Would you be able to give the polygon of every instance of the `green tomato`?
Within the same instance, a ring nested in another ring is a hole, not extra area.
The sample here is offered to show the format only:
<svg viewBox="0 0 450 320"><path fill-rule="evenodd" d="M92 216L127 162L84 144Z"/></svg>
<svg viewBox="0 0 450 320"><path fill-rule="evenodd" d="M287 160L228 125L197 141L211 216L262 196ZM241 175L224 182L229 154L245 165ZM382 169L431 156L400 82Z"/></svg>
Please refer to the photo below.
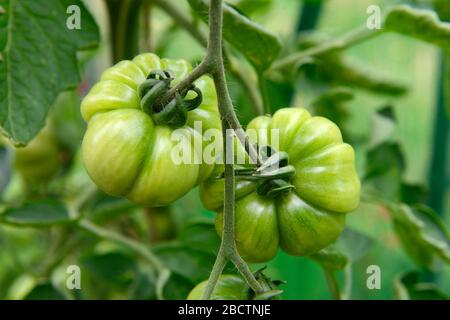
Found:
<svg viewBox="0 0 450 320"><path fill-rule="evenodd" d="M202 92L203 100L200 106L194 110L188 112L187 124L178 129L177 141L173 139L174 129L168 126L155 124L150 115L141 110L138 92L139 86L153 70L171 70L176 78L172 83L175 85L189 74L192 65L183 60L159 59L155 54L147 53L136 56L132 61L122 61L105 71L100 80L83 100L81 106L81 113L88 125L84 138L82 147L85 166L92 180L105 192L112 195L125 197L136 203L149 206L161 206L169 204L184 195L193 187L208 177L213 169L213 165L194 163L180 163L173 160L171 151L179 145L188 146L192 158L203 156L195 146L204 144L200 130L194 129L196 120L202 124L201 131L220 127L220 119L217 107L217 99L212 79L204 75L194 83Z"/></svg>
<svg viewBox="0 0 450 320"><path fill-rule="evenodd" d="M14 161L16 169L20 172L26 183L33 185L40 185L48 183L51 178L60 170L62 165L61 156L58 143L55 137L52 129L50 125L47 125L27 146L15 149L15 159Z"/></svg>
<svg viewBox="0 0 450 320"><path fill-rule="evenodd" d="M291 182L295 189L272 198L257 194L257 182L236 179L236 215L235 236L239 253L249 262L264 262L273 258L279 246L290 255L310 255L324 248L336 240L344 228L346 213L355 210L359 204L360 190L360 182L356 173L354 151L350 145L343 143L339 128L332 122L322 117L312 117L304 108L285 108L277 111L272 117L260 115L248 124L247 131L254 128L258 134L249 136L250 141L262 145L273 145L272 137L270 133L272 129L278 130L278 149L287 153L289 157L289 164L295 167L296 172ZM206 208L217 212L216 229L221 235L223 222L223 194L224 180L215 178L223 168L217 166L210 179L201 185L201 199Z"/></svg>
<svg viewBox="0 0 450 320"><path fill-rule="evenodd" d="M236 275L224 274L220 276L211 296L211 300L249 300L250 289L242 278ZM187 300L201 300L208 281L206 280L194 287L188 295Z"/></svg>

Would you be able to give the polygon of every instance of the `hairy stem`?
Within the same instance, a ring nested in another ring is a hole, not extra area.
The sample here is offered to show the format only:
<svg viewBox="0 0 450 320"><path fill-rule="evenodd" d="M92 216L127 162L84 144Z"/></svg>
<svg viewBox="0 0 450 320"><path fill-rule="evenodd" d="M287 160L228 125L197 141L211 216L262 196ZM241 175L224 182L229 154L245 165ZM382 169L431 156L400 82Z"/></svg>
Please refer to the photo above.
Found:
<svg viewBox="0 0 450 320"><path fill-rule="evenodd" d="M209 299L218 279L219 269L223 264L222 260L230 259L242 274L248 283L256 293L261 293L263 289L239 255L236 248L235 239L235 182L233 162L234 158L233 151L233 147L226 147L232 145L233 136L229 129L234 129L241 133L240 139L244 146L250 150L249 155L255 158L255 150L248 142L239 122L236 117L226 83L222 46L222 21L223 17L222 0L210 0L209 16L210 30L207 52L205 60L209 60L214 81L218 97L220 115L221 113L225 161L224 218L222 240L221 247L215 263L218 266L211 275L207 285L209 292L205 292L203 299Z"/></svg>
<svg viewBox="0 0 450 320"><path fill-rule="evenodd" d="M219 110L222 122L223 139L225 156L225 162L224 219L223 232L221 246L207 284L203 298L209 299L228 260L232 261L250 286L258 294L264 290L252 273L248 266L238 254L235 241L235 187L233 146L232 144L235 134L254 163L260 165L261 161L255 148L249 141L237 118L227 86L224 63L224 57L222 43L222 27L223 23L222 0L211 0L209 11L209 37L207 43L207 51L203 60L192 72L189 76L172 89L162 98L161 102L165 103L173 99L176 93L186 90L193 82L203 75L209 73L213 78L218 98ZM204 43L199 33L194 32L189 21L167 2L160 0L152 0L158 5L187 28L195 38Z"/></svg>
<svg viewBox="0 0 450 320"><path fill-rule="evenodd" d="M218 252L217 258L215 262L212 270L209 277L207 285L203 293L202 300L206 300L210 299L214 289L220 276L221 275L226 264L227 260L224 254L220 251Z"/></svg>

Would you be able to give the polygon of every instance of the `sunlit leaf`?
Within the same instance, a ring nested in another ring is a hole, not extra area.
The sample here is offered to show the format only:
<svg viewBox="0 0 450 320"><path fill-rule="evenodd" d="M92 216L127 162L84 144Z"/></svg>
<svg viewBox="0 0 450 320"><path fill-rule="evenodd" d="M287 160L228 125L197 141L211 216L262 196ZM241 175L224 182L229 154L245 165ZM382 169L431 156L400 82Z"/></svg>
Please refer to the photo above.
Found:
<svg viewBox="0 0 450 320"><path fill-rule="evenodd" d="M406 5L402 5L394 8L388 12L384 22L384 26L387 30L399 33L445 48L450 48L450 23L442 22L434 11L421 9L416 9Z"/></svg>
<svg viewBox="0 0 450 320"><path fill-rule="evenodd" d="M281 50L281 42L277 36L249 19L227 4L224 4L223 15L223 37L238 50L259 70L264 70L268 68L274 59L276 59ZM191 6L194 10L205 22L208 21L208 16L209 0L188 0Z"/></svg>

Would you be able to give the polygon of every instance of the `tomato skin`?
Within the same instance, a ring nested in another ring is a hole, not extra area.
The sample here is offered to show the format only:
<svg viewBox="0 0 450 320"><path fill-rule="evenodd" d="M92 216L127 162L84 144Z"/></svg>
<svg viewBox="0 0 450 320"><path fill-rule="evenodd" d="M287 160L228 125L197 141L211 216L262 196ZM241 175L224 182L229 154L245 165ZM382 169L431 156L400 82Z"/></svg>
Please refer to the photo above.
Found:
<svg viewBox="0 0 450 320"><path fill-rule="evenodd" d="M138 88L152 70L161 69L173 71L175 78L172 84L175 85L189 74L191 67L186 61L161 59L150 52L136 57L131 61L122 61L105 71L100 80L83 100L81 106L81 113L88 125L82 147L85 166L92 180L106 193L116 196L123 196L139 204L150 206L164 206L178 199L211 174L214 166L192 161L188 164L173 159L172 152L177 145L188 146L181 152L188 154L189 159L202 157L201 151L194 147L206 143L202 140L201 133L193 129L195 122L200 120L203 131L213 128L220 128L220 119L217 107L217 99L212 79L205 76L194 82L202 92L203 100L198 108L189 112L187 123L176 131L168 126L155 124L150 115L141 110Z"/></svg>
<svg viewBox="0 0 450 320"><path fill-rule="evenodd" d="M211 300L248 300L250 291L248 286L242 278L236 275L223 274L219 278L216 286L211 296ZM194 287L188 295L187 300L201 300L208 281L206 280Z"/></svg>
<svg viewBox="0 0 450 320"><path fill-rule="evenodd" d="M51 178L55 176L62 166L61 156L58 144L50 125L47 125L26 147L15 148L15 154L14 163L16 168L20 173L24 180L31 185L40 185L47 184Z"/></svg>
<svg viewBox="0 0 450 320"><path fill-rule="evenodd" d="M235 221L236 243L240 254L246 261L255 263L264 262L272 259L275 255L278 249L279 240L278 235L277 216L275 203L269 199L264 198L254 192L237 201L235 212ZM222 235L223 223L223 213L219 213L216 220L216 230Z"/></svg>
<svg viewBox="0 0 450 320"><path fill-rule="evenodd" d="M359 204L360 184L356 171L353 147L344 143L339 129L334 123L322 117L313 117L303 108L285 108L277 111L272 117L260 116L251 121L247 127L247 132L254 128L258 134L248 134L251 143L275 146L277 150L286 152L289 157L289 164L295 168L295 174L291 181L295 189L287 193L280 194L275 198L265 198L256 193L256 182L246 181L238 178L236 182L236 242L239 253L249 262L264 262L272 259L278 246L290 255L309 255L317 252L335 241L344 229L346 213L355 210ZM201 198L206 208L218 212L216 228L221 235L223 219L222 215L223 191L223 179L215 179L214 175L201 185ZM276 130L277 134L273 135L272 130Z"/></svg>

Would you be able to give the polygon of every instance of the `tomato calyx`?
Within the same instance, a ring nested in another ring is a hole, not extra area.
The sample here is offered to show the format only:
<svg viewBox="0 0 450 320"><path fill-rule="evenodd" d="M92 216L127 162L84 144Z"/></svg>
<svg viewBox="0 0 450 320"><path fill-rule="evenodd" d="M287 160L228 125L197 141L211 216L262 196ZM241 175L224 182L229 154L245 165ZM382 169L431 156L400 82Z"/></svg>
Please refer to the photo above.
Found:
<svg viewBox="0 0 450 320"><path fill-rule="evenodd" d="M260 147L256 146L262 161L261 165L257 168L241 167L235 167L235 176L244 180L252 180L258 182L257 193L262 196L273 198L277 197L282 194L290 191L295 188L289 181L295 176L296 171L294 167L289 164L289 158L287 153L281 151L279 152L270 146L264 146Z"/></svg>
<svg viewBox="0 0 450 320"><path fill-rule="evenodd" d="M173 127L180 127L186 124L187 120L187 113L192 110L193 110L201 105L203 98L201 90L192 84L185 90L176 93L174 98L165 105L161 104L161 99L171 88L171 83L174 79L173 73L169 70L152 70L147 78L139 87L138 91L141 102L141 107L143 111L151 115L156 124L167 125ZM186 99L186 97L190 91L195 93L195 98Z"/></svg>
<svg viewBox="0 0 450 320"><path fill-rule="evenodd" d="M268 267L265 266L253 273L255 277L258 282L259 282L263 289L263 293L257 295L252 291L250 292L251 300L277 300L281 299L281 294L284 292L278 288L281 285L286 284L286 282L281 280L274 280L264 274L264 270Z"/></svg>

